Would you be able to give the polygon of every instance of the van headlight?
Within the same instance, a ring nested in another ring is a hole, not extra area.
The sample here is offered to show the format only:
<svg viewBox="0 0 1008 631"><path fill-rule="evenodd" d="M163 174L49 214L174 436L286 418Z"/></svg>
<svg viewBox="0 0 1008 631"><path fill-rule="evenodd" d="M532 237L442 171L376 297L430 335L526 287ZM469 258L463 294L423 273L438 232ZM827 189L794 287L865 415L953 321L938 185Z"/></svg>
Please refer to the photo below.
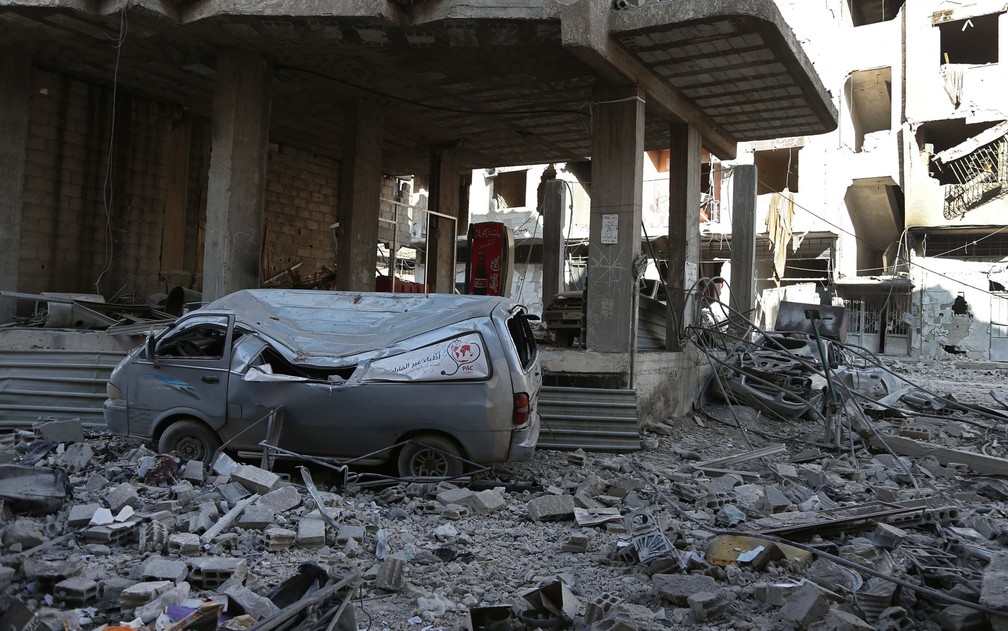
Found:
<svg viewBox="0 0 1008 631"><path fill-rule="evenodd" d="M106 387L107 396L109 399L116 400L122 399L123 397L122 391L115 385L110 382L107 382Z"/></svg>

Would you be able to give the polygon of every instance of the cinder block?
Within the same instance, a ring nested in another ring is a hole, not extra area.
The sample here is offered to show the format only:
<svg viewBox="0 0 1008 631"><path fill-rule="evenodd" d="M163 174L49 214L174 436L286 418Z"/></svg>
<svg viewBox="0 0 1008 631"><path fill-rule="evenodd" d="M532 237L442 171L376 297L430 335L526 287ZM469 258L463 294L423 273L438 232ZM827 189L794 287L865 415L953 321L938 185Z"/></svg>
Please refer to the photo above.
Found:
<svg viewBox="0 0 1008 631"><path fill-rule="evenodd" d="M143 567L141 573L142 578L148 581L166 580L177 582L185 579L189 572L187 565L183 561L170 560L157 556L153 556L148 558Z"/></svg>
<svg viewBox="0 0 1008 631"><path fill-rule="evenodd" d="M325 522L321 520L311 519L303 519L298 523L298 528L296 542L298 546L305 547L320 547L325 545Z"/></svg>
<svg viewBox="0 0 1008 631"><path fill-rule="evenodd" d="M403 588L405 584L405 572L406 560L398 554L394 554L385 558L379 568L375 583L375 587L385 591L396 592L400 592Z"/></svg>
<svg viewBox="0 0 1008 631"><path fill-rule="evenodd" d="M53 595L56 602L60 603L66 608L82 608L97 602L99 595L99 586L97 582L91 579L75 577L61 581L55 585Z"/></svg>
<svg viewBox="0 0 1008 631"><path fill-rule="evenodd" d="M116 487L105 496L105 500L113 514L119 513L126 505L136 509L141 506L141 502L136 490L133 486L127 483L122 483Z"/></svg>
<svg viewBox="0 0 1008 631"><path fill-rule="evenodd" d="M245 579L248 567L245 559L232 557L205 557L191 561L192 566L188 581L203 589L216 589L233 577L238 581Z"/></svg>
<svg viewBox="0 0 1008 631"><path fill-rule="evenodd" d="M253 492L265 495L276 488L280 481L280 477L273 473L251 465L241 465L234 470L231 474L231 479L238 482Z"/></svg>
<svg viewBox="0 0 1008 631"><path fill-rule="evenodd" d="M829 610L829 605L822 593L813 583L806 583L793 591L785 602L779 613L779 618L785 623L801 629L806 629L823 618Z"/></svg>
<svg viewBox="0 0 1008 631"><path fill-rule="evenodd" d="M264 535L264 540L267 550L274 551L280 551L289 549L294 545L297 539L297 532L284 528L274 527L265 530Z"/></svg>
<svg viewBox="0 0 1008 631"><path fill-rule="evenodd" d="M120 597L120 602L123 609L133 609L145 605L173 587L173 582L165 580L160 581L155 581L136 583L122 590Z"/></svg>
<svg viewBox="0 0 1008 631"><path fill-rule="evenodd" d="M174 533L169 536L168 541L168 549L170 553L182 556L191 556L199 553L201 548L201 542L199 536L194 533Z"/></svg>

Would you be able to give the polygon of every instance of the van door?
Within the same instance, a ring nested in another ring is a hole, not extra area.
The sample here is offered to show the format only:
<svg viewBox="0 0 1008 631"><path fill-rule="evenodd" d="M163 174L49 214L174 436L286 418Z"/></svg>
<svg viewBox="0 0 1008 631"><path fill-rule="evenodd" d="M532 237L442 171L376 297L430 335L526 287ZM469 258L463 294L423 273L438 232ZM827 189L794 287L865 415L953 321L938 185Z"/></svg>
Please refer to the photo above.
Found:
<svg viewBox="0 0 1008 631"><path fill-rule="evenodd" d="M196 314L181 320L149 343L146 349L138 357L130 374L128 387L129 397L128 405L131 430L135 435L152 436L156 421L168 415L180 415L191 416L202 420L215 429L219 429L227 420L227 396L229 369L234 331L234 314Z"/></svg>

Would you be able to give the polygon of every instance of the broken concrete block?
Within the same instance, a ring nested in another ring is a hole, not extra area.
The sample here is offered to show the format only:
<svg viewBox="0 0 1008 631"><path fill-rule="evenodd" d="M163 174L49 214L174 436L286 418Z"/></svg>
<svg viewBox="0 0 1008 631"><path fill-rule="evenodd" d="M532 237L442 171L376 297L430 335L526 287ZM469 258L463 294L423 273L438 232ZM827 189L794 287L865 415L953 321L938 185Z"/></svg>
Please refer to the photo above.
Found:
<svg viewBox="0 0 1008 631"><path fill-rule="evenodd" d="M468 499L476 493L466 488L451 488L437 493L436 500L440 503L445 505L450 504L467 505Z"/></svg>
<svg viewBox="0 0 1008 631"><path fill-rule="evenodd" d="M829 609L827 600L817 587L811 583L806 583L793 591L786 600L778 615L783 622L801 629L807 629L811 625L824 618Z"/></svg>
<svg viewBox="0 0 1008 631"><path fill-rule="evenodd" d="M479 514L488 514L498 511L506 505L506 500L499 490L495 489L486 489L476 493L474 497L475 506L469 507Z"/></svg>
<svg viewBox="0 0 1008 631"><path fill-rule="evenodd" d="M561 547L561 551L568 552L575 552L577 553L586 552L588 547L588 536L577 534L572 534L568 538Z"/></svg>
<svg viewBox="0 0 1008 631"><path fill-rule="evenodd" d="M45 421L36 427L36 431L41 439L58 443L69 443L80 442L84 440L83 427L80 418L74 418L72 419L58 420L54 419Z"/></svg>
<svg viewBox="0 0 1008 631"><path fill-rule="evenodd" d="M688 606L688 597L692 594L700 592L716 592L719 588L717 582L711 577L702 575L654 574L652 578L654 593L680 607Z"/></svg>
<svg viewBox="0 0 1008 631"><path fill-rule="evenodd" d="M295 531L278 527L272 527L265 530L264 535L265 545L268 551L280 551L289 549L296 543L297 534Z"/></svg>
<svg viewBox="0 0 1008 631"><path fill-rule="evenodd" d="M205 468L203 462L198 460L188 460L181 468L180 474L183 479L195 485L202 485L205 478Z"/></svg>
<svg viewBox="0 0 1008 631"><path fill-rule="evenodd" d="M993 556L983 574L980 599L980 603L994 609L1008 611L1008 553L1002 552ZM1003 631L1008 630L1008 616L991 616L991 623L995 631Z"/></svg>
<svg viewBox="0 0 1008 631"><path fill-rule="evenodd" d="M82 608L97 602L99 595L99 585L95 580L79 577L62 580L54 586L53 594L55 601L67 608Z"/></svg>
<svg viewBox="0 0 1008 631"><path fill-rule="evenodd" d="M107 479L102 475L96 472L89 476L85 484L85 490L94 493L105 489L109 483Z"/></svg>
<svg viewBox="0 0 1008 631"><path fill-rule="evenodd" d="M120 596L120 603L124 609L131 609L145 605L173 587L172 581L162 580L160 581L155 581L136 583L122 590Z"/></svg>
<svg viewBox="0 0 1008 631"><path fill-rule="evenodd" d="M201 534L210 529L216 522L220 515L217 505L211 502L205 502L200 504L195 515L190 518L188 532Z"/></svg>
<svg viewBox="0 0 1008 631"><path fill-rule="evenodd" d="M469 516L469 509L464 506L456 504L448 504L443 506L440 513L442 517L446 519L457 520Z"/></svg>
<svg viewBox="0 0 1008 631"><path fill-rule="evenodd" d="M530 517L536 521L555 521L573 519L575 506L573 496L567 495L546 495L532 499L527 506Z"/></svg>
<svg viewBox="0 0 1008 631"><path fill-rule="evenodd" d="M40 545L46 539L34 521L27 519L18 519L3 529L3 543L5 547L10 548L15 545L19 546L23 550L31 548Z"/></svg>
<svg viewBox="0 0 1008 631"><path fill-rule="evenodd" d="M87 525L94 526L103 526L115 523L115 517L110 509L107 508L99 507L93 513Z"/></svg>
<svg viewBox="0 0 1008 631"><path fill-rule="evenodd" d="M13 579L17 572L14 568L8 566L0 565L0 586L8 584Z"/></svg>
<svg viewBox="0 0 1008 631"><path fill-rule="evenodd" d="M722 589L714 592L703 591L692 594L687 597L687 602L696 620L700 622L706 622L720 617L728 601L725 593Z"/></svg>
<svg viewBox="0 0 1008 631"><path fill-rule="evenodd" d="M139 539L139 520L131 520L123 523L117 523L101 526L95 526L87 529L84 536L86 541L90 543L98 543L110 545L122 545Z"/></svg>
<svg viewBox="0 0 1008 631"><path fill-rule="evenodd" d="M51 592L56 584L68 578L80 575L84 569L84 562L80 560L50 561L29 558L22 564L22 572L28 580L34 581L39 591Z"/></svg>
<svg viewBox="0 0 1008 631"><path fill-rule="evenodd" d="M240 465L230 473L231 479L241 484L251 491L258 494L264 495L275 489L280 482L280 477L273 473L252 465Z"/></svg>
<svg viewBox="0 0 1008 631"><path fill-rule="evenodd" d="M146 561L141 571L141 576L144 580L151 581L166 580L177 582L185 579L189 572L188 567L185 562L166 559L159 556L151 556Z"/></svg>
<svg viewBox="0 0 1008 631"><path fill-rule="evenodd" d="M195 490L191 482L184 480L170 487L170 495L180 504L188 504L195 498Z"/></svg>
<svg viewBox="0 0 1008 631"><path fill-rule="evenodd" d="M141 501L135 488L131 485L127 483L122 483L113 489L105 496L105 500L109 508L113 514L117 513L122 510L125 506L129 506L135 509L141 507Z"/></svg>
<svg viewBox="0 0 1008 631"><path fill-rule="evenodd" d="M136 608L134 615L142 621L147 624L151 623L161 615L167 607L172 606L179 605L188 598L190 590L190 585L184 581L171 587L160 595L155 599L145 605Z"/></svg>
<svg viewBox="0 0 1008 631"><path fill-rule="evenodd" d="M55 463L58 466L65 469L70 473L77 473L82 471L90 465L93 457L93 450L87 443L81 442L71 444L61 455L56 458Z"/></svg>
<svg viewBox="0 0 1008 631"><path fill-rule="evenodd" d="M875 529L873 538L874 542L877 546L886 550L894 550L908 535L907 531L884 523L879 523Z"/></svg>
<svg viewBox="0 0 1008 631"><path fill-rule="evenodd" d="M362 542L366 534L366 530L363 526L351 525L343 525L340 528L336 538L337 545L342 545L352 539L358 542Z"/></svg>
<svg viewBox="0 0 1008 631"><path fill-rule="evenodd" d="M245 559L232 557L206 557L192 560L192 568L189 574L189 581L202 589L217 589L230 579L234 578L239 584L247 574L248 566Z"/></svg>
<svg viewBox="0 0 1008 631"><path fill-rule="evenodd" d="M275 513L271 507L262 505L255 504L247 507L242 513L237 522L238 527L248 530L262 530L273 524Z"/></svg>
<svg viewBox="0 0 1008 631"><path fill-rule="evenodd" d="M985 621L984 613L971 608L956 604L947 607L934 616L933 620L940 625L943 631L968 631L974 629L983 629Z"/></svg>
<svg viewBox="0 0 1008 631"><path fill-rule="evenodd" d="M793 591L800 586L797 584L769 584L762 583L754 585L753 592L755 599L758 601L774 607L781 607Z"/></svg>
<svg viewBox="0 0 1008 631"><path fill-rule="evenodd" d="M379 568L375 582L375 587L385 591L396 592L400 592L403 588L405 584L405 574L406 558L398 553L386 557Z"/></svg>
<svg viewBox="0 0 1008 631"><path fill-rule="evenodd" d="M302 501L302 497L299 491L293 486L284 486L270 492L260 497L256 504L268 507L276 513L281 513L290 510L299 506Z"/></svg>
<svg viewBox="0 0 1008 631"><path fill-rule="evenodd" d="M321 520L311 519L302 519L298 525L296 544L302 547L319 547L325 545L325 522Z"/></svg>
<svg viewBox="0 0 1008 631"><path fill-rule="evenodd" d="M173 554L177 554L181 556L189 556L198 554L201 548L201 542L198 534L192 533L175 533L168 536L168 551Z"/></svg>
<svg viewBox="0 0 1008 631"><path fill-rule="evenodd" d="M89 525L95 512L101 508L98 504L79 504L71 507L67 519L67 525L73 528L78 528ZM111 518L111 510L109 514Z"/></svg>

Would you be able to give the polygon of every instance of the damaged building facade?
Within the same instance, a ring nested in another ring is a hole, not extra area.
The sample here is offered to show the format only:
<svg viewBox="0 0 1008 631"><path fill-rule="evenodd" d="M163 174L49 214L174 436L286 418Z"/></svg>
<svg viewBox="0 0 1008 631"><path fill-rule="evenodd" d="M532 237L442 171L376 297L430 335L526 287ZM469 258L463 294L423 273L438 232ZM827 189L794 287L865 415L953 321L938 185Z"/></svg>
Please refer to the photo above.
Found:
<svg viewBox="0 0 1008 631"><path fill-rule="evenodd" d="M1003 87L1006 75L1008 15L1002 2L873 2L838 0L822 5L799 2L781 3L833 96L841 118L837 130L825 135L786 138L740 145L738 160L722 164L722 180L730 182L736 164L755 164L759 173L756 249L757 303L770 324L781 299L842 304L850 308L850 340L878 353L922 357L958 356L999 361L1008 359L1005 243L1004 163L1008 145ZM705 266L717 268L730 257L732 200L729 184L718 190L719 214L703 228L702 260Z"/></svg>
<svg viewBox="0 0 1008 631"><path fill-rule="evenodd" d="M492 166L592 160L588 274L597 290L585 306L592 356L565 359L567 368L608 372L628 386L632 352L634 264L640 252L640 182L645 151L668 151L669 240L677 254L665 280L683 296L697 275L696 233L701 150L731 159L739 141L823 133L835 127L835 112L809 61L774 2L658 3L620 11L603 0L524 4L504 9L448 1L263 5L258 2L24 2L0 8L0 164L7 175L0 186L3 232L0 291L99 295L108 301L137 302L175 286L201 291L204 301L281 276L287 286L375 291L377 243L389 248L388 225L409 191L402 185L412 176L412 201L434 217L423 236L427 290L446 293L454 289L452 262L458 237L465 234L469 172ZM652 391L691 384L699 361L671 347L651 360ZM784 86L787 98L766 105L757 92L762 83ZM32 310L32 302L8 298L2 302L7 318ZM660 405L688 405L689 396L677 394ZM746 78L756 68L763 69L756 84ZM546 241L560 239L559 230L547 230ZM602 225L615 226L602 242Z"/></svg>

